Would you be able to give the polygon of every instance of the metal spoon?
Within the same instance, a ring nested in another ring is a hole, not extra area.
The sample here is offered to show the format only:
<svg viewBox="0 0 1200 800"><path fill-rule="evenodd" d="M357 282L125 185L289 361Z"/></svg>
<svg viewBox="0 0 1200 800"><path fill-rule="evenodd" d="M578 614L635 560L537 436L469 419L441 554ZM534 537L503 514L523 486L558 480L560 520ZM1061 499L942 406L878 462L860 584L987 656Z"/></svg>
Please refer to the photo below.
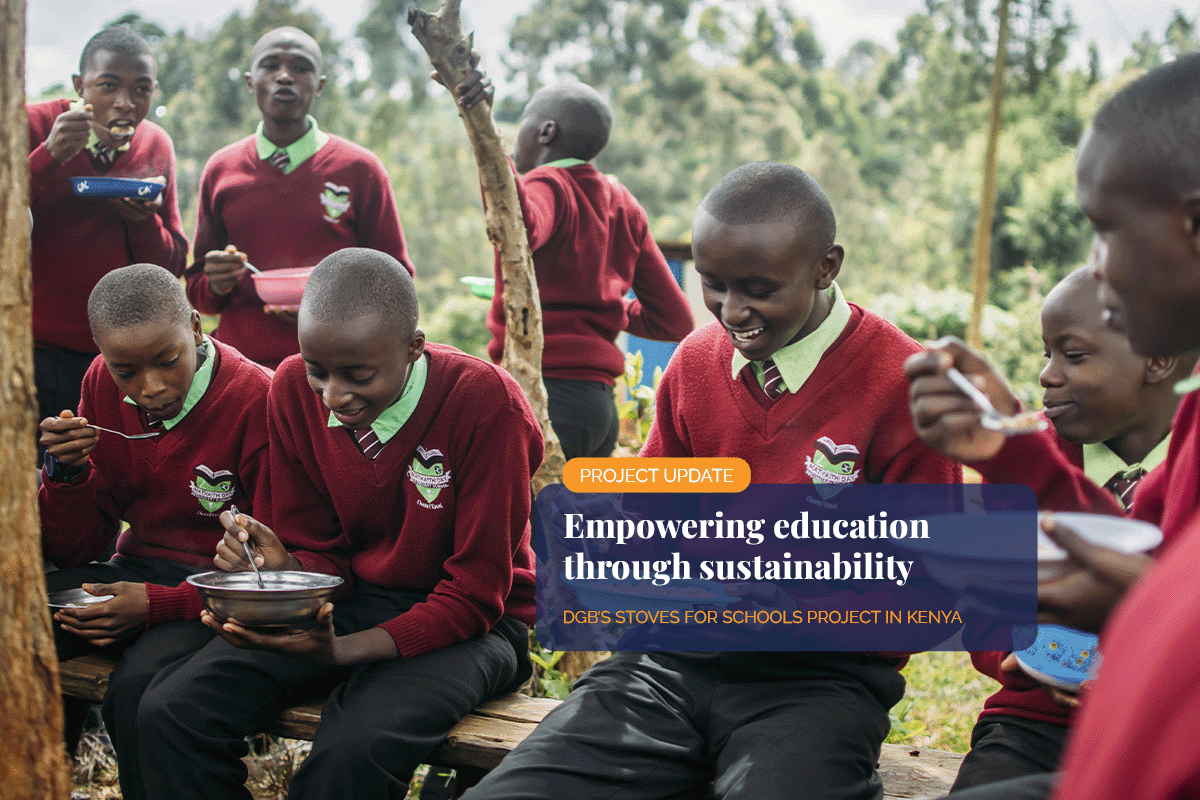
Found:
<svg viewBox="0 0 1200 800"><path fill-rule="evenodd" d="M247 539L242 542L246 555L255 573L258 584L260 589L265 589L265 585L261 576L261 572L256 564ZM231 504L230 509L235 521L239 513L235 505Z"/></svg>
<svg viewBox="0 0 1200 800"><path fill-rule="evenodd" d="M1010 416L1001 414L994 406L986 395L955 367L951 366L946 371L948 379L977 406L981 413L980 424L984 427L1008 435L1025 434L1045 430L1049 423L1030 411Z"/></svg>
<svg viewBox="0 0 1200 800"><path fill-rule="evenodd" d="M113 433L129 440L134 440L145 439L159 435L160 431L154 431L146 433L132 435L116 430L107 428L92 424L87 424L84 426L101 431Z"/></svg>

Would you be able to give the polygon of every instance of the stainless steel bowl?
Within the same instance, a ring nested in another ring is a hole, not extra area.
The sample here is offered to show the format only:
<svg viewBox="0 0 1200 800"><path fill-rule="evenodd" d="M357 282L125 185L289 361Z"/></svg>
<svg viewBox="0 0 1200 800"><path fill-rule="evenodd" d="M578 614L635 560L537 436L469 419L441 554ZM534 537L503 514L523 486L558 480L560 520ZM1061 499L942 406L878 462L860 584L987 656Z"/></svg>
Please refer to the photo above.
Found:
<svg viewBox="0 0 1200 800"><path fill-rule="evenodd" d="M237 572L211 571L189 576L186 580L197 588L205 606L220 622L231 618L248 627L304 627L312 624L321 606L328 601L336 588L344 582L342 578L325 574L293 571L263 571L261 575L265 588L259 588L255 574L249 571Z"/></svg>

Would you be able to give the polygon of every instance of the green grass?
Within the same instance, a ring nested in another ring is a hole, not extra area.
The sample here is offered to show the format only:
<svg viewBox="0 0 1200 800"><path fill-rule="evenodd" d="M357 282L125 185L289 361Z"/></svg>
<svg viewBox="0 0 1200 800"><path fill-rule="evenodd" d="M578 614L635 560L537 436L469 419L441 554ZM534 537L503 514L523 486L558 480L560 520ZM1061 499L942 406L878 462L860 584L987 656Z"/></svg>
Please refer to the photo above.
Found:
<svg viewBox="0 0 1200 800"><path fill-rule="evenodd" d="M886 741L960 752L969 750L971 730L986 698L996 691L998 683L974 670L967 652L927 652L913 656L903 671L908 683L905 696L892 710L893 730Z"/></svg>

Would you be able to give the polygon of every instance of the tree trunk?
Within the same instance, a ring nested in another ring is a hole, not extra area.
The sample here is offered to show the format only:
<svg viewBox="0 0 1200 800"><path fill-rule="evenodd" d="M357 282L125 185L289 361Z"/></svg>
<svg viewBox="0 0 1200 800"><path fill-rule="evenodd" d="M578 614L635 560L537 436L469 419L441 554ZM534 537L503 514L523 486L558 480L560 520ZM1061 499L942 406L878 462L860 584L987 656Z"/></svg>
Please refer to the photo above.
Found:
<svg viewBox="0 0 1200 800"><path fill-rule="evenodd" d="M990 279L990 247L996 197L997 163L997 146L1001 123L1002 102L1005 92L1005 76L1009 30L1009 0L999 0L998 14L999 24L997 48L991 85L991 104L980 205L977 220L973 269L973 298L967 329L967 343L978 350L982 350L982 311L987 298Z"/></svg>
<svg viewBox="0 0 1200 800"><path fill-rule="evenodd" d="M564 460L561 448L549 421L546 394L541 372L543 341L541 310L535 274L513 173L498 130L486 104L479 103L468 109L458 107L475 155L486 206L485 213L489 240L499 251L503 275L503 304L505 309L506 329L502 366L520 383L541 426L545 441L545 458L531 482L535 496L545 485L561 482ZM408 21L414 34L425 50L444 85L450 87L458 86L470 69L472 37L462 35L459 14L460 0L446 0L436 15L414 8L409 8Z"/></svg>
<svg viewBox="0 0 1200 800"><path fill-rule="evenodd" d="M24 109L24 0L0 0L0 19L4 27L0 61L0 259L0 463L8 465L0 473L0 710L0 785L5 800L59 800L69 797L70 783L64 755L61 705L55 648L52 639L43 572L34 464L36 451L32 433L36 408L32 361L30 244L27 125Z"/></svg>

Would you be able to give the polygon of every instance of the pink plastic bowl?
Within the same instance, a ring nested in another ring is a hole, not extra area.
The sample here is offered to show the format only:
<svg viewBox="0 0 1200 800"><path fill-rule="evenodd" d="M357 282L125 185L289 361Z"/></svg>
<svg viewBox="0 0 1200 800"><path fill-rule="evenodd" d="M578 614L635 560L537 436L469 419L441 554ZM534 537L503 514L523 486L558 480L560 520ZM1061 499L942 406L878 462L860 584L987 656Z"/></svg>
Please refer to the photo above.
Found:
<svg viewBox="0 0 1200 800"><path fill-rule="evenodd" d="M257 293L264 304L280 306L298 306L306 284L313 267L272 269L251 275Z"/></svg>

